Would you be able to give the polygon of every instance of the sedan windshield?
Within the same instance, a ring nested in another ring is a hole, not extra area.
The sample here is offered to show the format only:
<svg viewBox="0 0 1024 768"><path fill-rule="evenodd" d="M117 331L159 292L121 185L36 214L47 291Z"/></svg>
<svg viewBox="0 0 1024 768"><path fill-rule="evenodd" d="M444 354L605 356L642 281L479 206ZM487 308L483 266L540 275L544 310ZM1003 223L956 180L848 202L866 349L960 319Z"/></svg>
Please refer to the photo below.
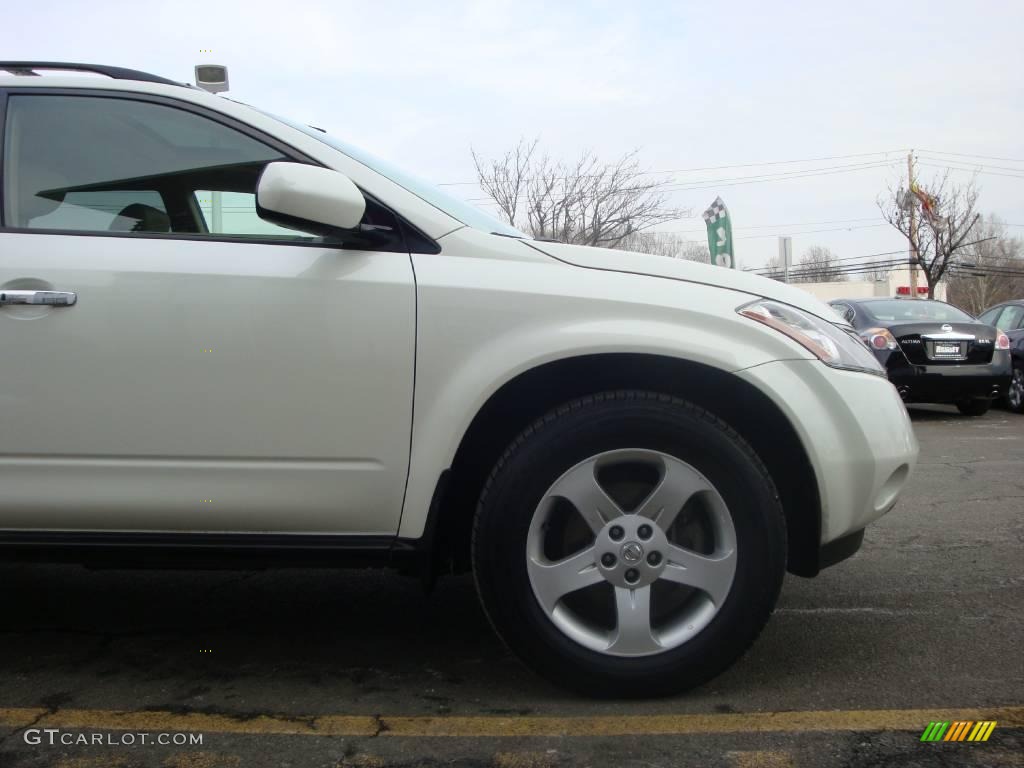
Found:
<svg viewBox="0 0 1024 768"><path fill-rule="evenodd" d="M906 300L892 299L866 302L861 306L875 319L883 321L929 321L952 322L974 322L974 318L953 306L943 302L926 300Z"/></svg>
<svg viewBox="0 0 1024 768"><path fill-rule="evenodd" d="M435 186L365 151L347 143L321 130L310 127L259 109L256 110L332 147L409 191L463 224L493 234L519 238L529 238L526 234L495 217L440 190Z"/></svg>

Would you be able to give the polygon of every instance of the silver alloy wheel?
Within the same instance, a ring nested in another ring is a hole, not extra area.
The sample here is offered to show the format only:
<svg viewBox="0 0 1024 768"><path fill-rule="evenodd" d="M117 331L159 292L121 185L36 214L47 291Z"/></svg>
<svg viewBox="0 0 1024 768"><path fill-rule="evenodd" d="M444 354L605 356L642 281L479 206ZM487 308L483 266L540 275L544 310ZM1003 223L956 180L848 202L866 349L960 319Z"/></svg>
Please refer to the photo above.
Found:
<svg viewBox="0 0 1024 768"><path fill-rule="evenodd" d="M1007 395L1008 402L1011 408L1015 410L1020 410L1022 401L1024 401L1024 369L1016 367L1015 366Z"/></svg>
<svg viewBox="0 0 1024 768"><path fill-rule="evenodd" d="M596 455L567 470L545 493L533 515L527 538L527 569L535 597L552 622L569 637L589 649L617 656L646 656L677 647L701 632L719 611L732 588L737 559L735 530L726 504L712 484L692 466L672 456L654 450L622 449ZM624 504L623 487L641 501L634 505ZM611 590L611 597L592 593ZM589 592L591 599L577 599Z"/></svg>

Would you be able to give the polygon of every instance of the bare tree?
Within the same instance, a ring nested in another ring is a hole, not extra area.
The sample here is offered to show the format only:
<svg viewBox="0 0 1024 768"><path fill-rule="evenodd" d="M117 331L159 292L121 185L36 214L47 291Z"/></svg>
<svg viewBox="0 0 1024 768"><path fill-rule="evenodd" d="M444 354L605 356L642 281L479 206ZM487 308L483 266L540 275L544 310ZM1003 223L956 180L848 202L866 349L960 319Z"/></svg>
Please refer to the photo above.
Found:
<svg viewBox="0 0 1024 768"><path fill-rule="evenodd" d="M829 248L821 246L811 246L805 252L803 256L799 258L791 271L791 282L815 283L820 282L837 282L845 280L845 276L842 271L837 258Z"/></svg>
<svg viewBox="0 0 1024 768"><path fill-rule="evenodd" d="M975 211L979 193L974 179L963 185L953 183L948 171L934 179L930 186L923 188L916 186L912 189L904 178L896 190L890 189L889 198L877 201L883 217L907 238L928 286L928 297L933 298L936 287L957 255L973 238L972 233L980 217ZM920 214L916 232L911 226L911 211Z"/></svg>
<svg viewBox="0 0 1024 768"><path fill-rule="evenodd" d="M758 271L761 275L780 281L784 281L785 277L785 271L783 262L779 255L774 255L767 260L765 267Z"/></svg>
<svg viewBox="0 0 1024 768"><path fill-rule="evenodd" d="M657 232L639 232L631 235L621 241L618 247L627 250L642 253L659 255L710 264L710 254L707 244L689 240L677 233Z"/></svg>
<svg viewBox="0 0 1024 768"><path fill-rule="evenodd" d="M860 268L853 279L857 279L877 282L887 280L895 267L890 264L891 260L875 259L867 260L851 265L851 269Z"/></svg>
<svg viewBox="0 0 1024 768"><path fill-rule="evenodd" d="M975 315L995 304L1024 295L1024 243L1018 238L1007 237L1004 224L995 216L981 218L973 231L972 242L961 249L955 262L950 266L948 299Z"/></svg>
<svg viewBox="0 0 1024 768"><path fill-rule="evenodd" d="M537 139L531 141L521 140L518 145L497 159L486 159L472 151L480 187L497 205L503 217L513 225L535 237L552 239L563 242L605 247L619 247L624 240L664 222L682 217L686 212L669 207L665 188L669 179L650 176L641 168L634 150L611 163L603 163L590 151L583 152L574 162L562 162L540 153Z"/></svg>

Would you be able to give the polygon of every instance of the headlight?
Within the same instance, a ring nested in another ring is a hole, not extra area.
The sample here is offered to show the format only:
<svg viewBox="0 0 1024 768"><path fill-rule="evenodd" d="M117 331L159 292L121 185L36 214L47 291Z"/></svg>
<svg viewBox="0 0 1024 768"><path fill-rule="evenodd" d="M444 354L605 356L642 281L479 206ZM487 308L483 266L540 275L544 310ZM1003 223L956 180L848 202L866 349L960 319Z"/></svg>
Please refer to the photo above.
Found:
<svg viewBox="0 0 1024 768"><path fill-rule="evenodd" d="M739 314L768 326L786 335L813 353L823 362L832 367L862 371L884 376L885 371L865 344L852 330L845 330L820 318L791 306L770 300L759 300L736 308Z"/></svg>

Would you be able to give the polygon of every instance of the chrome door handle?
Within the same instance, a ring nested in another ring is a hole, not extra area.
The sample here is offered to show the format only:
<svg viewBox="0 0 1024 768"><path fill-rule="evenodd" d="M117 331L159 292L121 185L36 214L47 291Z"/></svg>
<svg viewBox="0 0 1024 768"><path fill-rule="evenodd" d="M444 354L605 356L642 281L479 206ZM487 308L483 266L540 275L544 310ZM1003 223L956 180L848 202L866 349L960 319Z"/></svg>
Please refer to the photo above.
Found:
<svg viewBox="0 0 1024 768"><path fill-rule="evenodd" d="M0 290L0 305L39 305L62 306L73 306L77 300L77 294L73 292L41 290Z"/></svg>

